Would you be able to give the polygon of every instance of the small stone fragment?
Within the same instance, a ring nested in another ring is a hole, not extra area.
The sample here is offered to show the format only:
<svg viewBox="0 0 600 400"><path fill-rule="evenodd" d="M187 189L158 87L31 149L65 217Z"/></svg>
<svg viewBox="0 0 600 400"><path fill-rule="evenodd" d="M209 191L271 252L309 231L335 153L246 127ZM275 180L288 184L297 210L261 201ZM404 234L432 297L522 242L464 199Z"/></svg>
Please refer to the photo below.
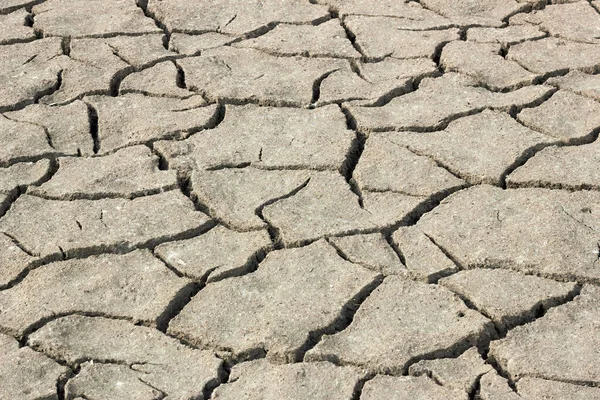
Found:
<svg viewBox="0 0 600 400"><path fill-rule="evenodd" d="M550 309L542 318L509 331L506 338L491 342L489 354L514 381L526 377L531 377L570 382L584 382L597 386L600 381L600 367L597 362L600 352L600 338L597 334L600 315L600 292L597 287L584 286L580 295L571 302L564 305Z"/></svg>
<svg viewBox="0 0 600 400"><path fill-rule="evenodd" d="M227 46L204 51L200 57L190 57L178 61L185 72L188 89L204 94L212 101L223 100L234 103L249 102L277 106L307 106L316 100L312 89L315 83L332 72L342 69L350 69L348 61L337 59L323 59L299 57L278 57L266 54L258 50L238 48Z"/></svg>
<svg viewBox="0 0 600 400"><path fill-rule="evenodd" d="M467 40L482 43L498 43L505 47L509 45L514 45L526 41L540 39L546 36L546 33L541 30L536 26L528 25L511 25L503 28L475 27L468 29L467 34Z"/></svg>
<svg viewBox="0 0 600 400"><path fill-rule="evenodd" d="M377 226L369 212L360 207L358 198L352 191L341 175L333 172L321 172L312 174L307 185L291 197L282 199L265 207L263 213L265 220L277 229L279 238L285 246L297 245L328 236L336 236L357 233L367 230L374 230Z"/></svg>
<svg viewBox="0 0 600 400"><path fill-rule="evenodd" d="M534 108L525 109L518 114L517 118L525 125L535 130L540 131L548 135L562 140L567 143L572 143L584 139L589 136L600 127L600 103L588 98L566 91L560 90L549 99L539 106ZM568 109L567 113L563 112Z"/></svg>
<svg viewBox="0 0 600 400"><path fill-rule="evenodd" d="M536 10L530 13L526 13L518 14L510 19L510 24L530 24L545 32L549 32L550 36L557 37L577 42L600 44L600 15L589 2L576 1L576 2L560 4L551 4L545 7L541 10Z"/></svg>
<svg viewBox="0 0 600 400"><path fill-rule="evenodd" d="M304 185L311 176L310 172L299 170L262 170L251 168L235 168L212 171L193 171L191 178L191 188L193 196L209 209L210 215L222 221L228 226L243 231L264 229L266 224L257 213L264 205L282 197L287 196Z"/></svg>
<svg viewBox="0 0 600 400"><path fill-rule="evenodd" d="M155 144L155 149L167 160L169 167L186 173L194 169L212 169L248 165L268 169L289 169L342 170L356 134L347 128L345 117L337 106L325 106L313 110L294 108L261 107L250 104L243 106L227 106L225 111L226 117L216 128L207 130L184 141L161 141Z"/></svg>
<svg viewBox="0 0 600 400"><path fill-rule="evenodd" d="M16 240L29 252L37 256L56 258L62 258L64 253L68 258L111 249L122 251L148 245L188 233L201 231L207 227L209 220L205 214L195 211L193 203L178 191L170 191L166 193L132 199L75 200L69 201L50 200L28 195L20 196L0 222L0 231L7 233Z"/></svg>
<svg viewBox="0 0 600 400"><path fill-rule="evenodd" d="M520 11L525 11L528 7L528 3L522 3L512 0L462 0L458 1L448 0L423 0L423 6L450 19L454 23L461 25L477 25L499 27L503 25L503 20Z"/></svg>
<svg viewBox="0 0 600 400"><path fill-rule="evenodd" d="M272 364L264 360L258 360L238 364L233 367L229 379L230 383L219 386L213 394L213 399L228 400L281 400L283 395L288 400L347 400L352 398L356 384L364 375L359 369L352 367L338 367L326 362L308 363L300 363L280 365Z"/></svg>
<svg viewBox="0 0 600 400"><path fill-rule="evenodd" d="M106 318L71 315L50 322L29 337L29 344L47 354L75 366L88 361L84 366L82 379L74 379L72 384L67 386L67 394L78 388L89 390L95 387L106 393L118 386L122 379L130 382L135 377L150 387L162 392L170 399L182 399L203 398L203 393L207 386L215 384L220 377L222 361L209 352L197 350L189 347L153 328L138 326L126 321ZM125 375L118 375L119 365L128 365L131 371ZM105 364L109 371L95 366ZM131 399L129 392L125 398ZM100 379L104 374L105 380Z"/></svg>
<svg viewBox="0 0 600 400"><path fill-rule="evenodd" d="M86 97L85 101L92 105L97 112L98 118L98 136L100 144L99 153L108 153L130 145L148 143L161 139L184 138L213 124L216 117L217 105L207 105L202 96L194 96L187 99L162 98L146 96L132 93L117 97L103 96L94 96Z"/></svg>
<svg viewBox="0 0 600 400"><path fill-rule="evenodd" d="M8 285L17 278L26 270L31 267L32 263L37 260L35 257L31 256L21 249L19 247L13 240L4 234L0 234L0 288L4 289Z"/></svg>
<svg viewBox="0 0 600 400"><path fill-rule="evenodd" d="M493 371L493 367L485 363L479 354L477 348L473 347L465 352L457 358L441 358L433 360L423 360L410 366L409 369L409 374L413 376L425 375L431 377L434 381L443 386L450 389L462 390L467 393L472 393L475 389L478 378L484 374Z"/></svg>
<svg viewBox="0 0 600 400"><path fill-rule="evenodd" d="M491 371L483 375L480 380L479 398L482 400L519 400L523 398L520 395L510 387L507 380L499 375L498 375L496 371Z"/></svg>
<svg viewBox="0 0 600 400"><path fill-rule="evenodd" d="M566 76L551 78L545 83L550 85L559 87L562 90L570 91L571 92L600 101L600 75L590 75L577 70L569 72Z"/></svg>
<svg viewBox="0 0 600 400"><path fill-rule="evenodd" d="M571 192L542 189L513 189L505 190L489 186L477 186L459 192L447 198L436 208L422 217L417 224L420 228L451 255L464 269L479 268L506 268L567 281L600 281L600 271L598 267L598 243L600 239L600 193L591 191Z"/></svg>
<svg viewBox="0 0 600 400"><path fill-rule="evenodd" d="M488 108L508 111L514 108L521 108L539 103L551 91L550 87L543 85L528 86L509 93L499 93L491 92L481 87L477 87L472 79L455 73L448 73L439 78L426 78L421 81L418 90L393 99L382 107L364 107L359 104L350 103L347 108L356 120L358 129L363 131L418 130L436 130L443 129L447 123L454 119Z"/></svg>
<svg viewBox="0 0 600 400"><path fill-rule="evenodd" d="M137 250L124 255L109 254L48 264L31 271L22 282L12 288L0 292L0 330L13 335L23 335L40 323L61 315L77 313L90 313L130 319L134 322L141 322L154 325L162 323L163 315L171 305L172 300L190 293L189 281L178 277L167 268L147 250Z"/></svg>
<svg viewBox="0 0 600 400"><path fill-rule="evenodd" d="M516 385L519 393L523 398L534 400L534 399L553 400L567 399L572 400L600 400L600 391L598 388L548 380L526 377L519 380Z"/></svg>
<svg viewBox="0 0 600 400"><path fill-rule="evenodd" d="M407 29L405 20L391 17L373 17L351 16L345 19L344 23L356 38L356 43L364 55L371 60L379 60L389 56L395 58L402 59L417 58L421 57L432 58L439 47L445 43L459 39L459 32L457 28L428 30L429 31ZM444 19L444 26L450 26L448 22ZM387 40L380 40L383 36Z"/></svg>
<svg viewBox="0 0 600 400"><path fill-rule="evenodd" d="M349 58L354 59L362 57L353 47L338 19L332 19L316 26L310 25L290 25L280 24L269 32L256 38L242 41L233 44L234 47L251 48L279 56L333 57L338 58Z"/></svg>
<svg viewBox="0 0 600 400"><path fill-rule="evenodd" d="M161 62L154 66L139 72L128 75L121 83L119 91L121 95L129 93L137 93L152 96L164 97L185 98L192 97L194 93L178 86L178 71L176 65L171 62Z"/></svg>
<svg viewBox="0 0 600 400"><path fill-rule="evenodd" d="M170 37L169 46L169 50L179 54L194 56L200 55L202 51L213 48L219 47L230 44L241 39L239 37L227 35L215 32L209 32L198 35L192 35L174 32Z"/></svg>
<svg viewBox="0 0 600 400"><path fill-rule="evenodd" d="M382 375L378 375L374 379L367 381L362 391L361 400L378 400L382 399L393 400L414 400L418 399L437 400L468 400L467 394L456 390L446 388L437 384L432 380L426 377L395 377Z"/></svg>
<svg viewBox="0 0 600 400"><path fill-rule="evenodd" d="M329 238L329 242L343 253L348 260L354 263L359 264L367 268L385 275L400 274L406 273L406 269L402 264L398 256L380 233L356 235Z"/></svg>
<svg viewBox="0 0 600 400"><path fill-rule="evenodd" d="M35 16L35 28L46 36L62 36L78 38L85 37L103 37L121 35L134 35L163 32L154 23L152 19L145 17L141 9L137 7L134 0L88 0L84 3L77 0L47 0L41 4L33 6L32 12Z"/></svg>
<svg viewBox="0 0 600 400"><path fill-rule="evenodd" d="M568 70L577 70L592 73L600 67L600 45L567 41L562 39L550 37L535 41L529 41L514 45L509 50L506 59L515 61L528 70L540 74L550 75L567 71Z"/></svg>
<svg viewBox="0 0 600 400"><path fill-rule="evenodd" d="M374 285L379 275L341 259L333 248L323 240L301 248L287 249L269 253L256 272L240 277L235 277L207 285L192 300L170 323L168 332L202 348L212 348L230 351L237 359L265 353L268 359L287 362L297 361L311 337L324 332L332 332L340 319L365 291Z"/></svg>
<svg viewBox="0 0 600 400"><path fill-rule="evenodd" d="M20 9L4 16L0 11L0 45L4 45L30 41L37 39L33 29L25 24L30 15L25 9Z"/></svg>
<svg viewBox="0 0 600 400"><path fill-rule="evenodd" d="M438 66L431 60L426 58L402 59L387 58L377 63L364 63L358 64L359 73L347 70L338 70L327 76L321 83L318 105L358 100L366 101L366 104L377 105L399 95L411 91L414 83L425 77L436 75Z"/></svg>
<svg viewBox="0 0 600 400"><path fill-rule="evenodd" d="M0 167L4 167L16 162L45 157L55 154L55 150L49 145L45 131L42 126L24 122L17 122L0 115Z"/></svg>
<svg viewBox="0 0 600 400"><path fill-rule="evenodd" d="M487 183L502 186L507 169L523 158L532 155L535 149L553 142L553 138L527 128L512 119L507 113L489 110L485 110L481 113L452 121L444 131L419 133L415 132L403 132L387 134L388 141L396 146L405 146L414 153L434 159L449 170L473 184ZM422 179L431 179L428 173L422 172ZM389 146L386 146L385 150L389 155Z"/></svg>
<svg viewBox="0 0 600 400"><path fill-rule="evenodd" d="M461 73L471 77L480 85L494 91L502 91L513 90L523 86L532 84L537 76L526 70L514 61L505 59L501 54L502 45L498 43L479 43L464 41L457 41L449 43L444 47L441 54L440 63L444 66L446 71L451 71Z"/></svg>
<svg viewBox="0 0 600 400"><path fill-rule="evenodd" d="M505 331L511 329L515 326L533 320L539 310L546 310L564 302L573 295L576 288L576 283L563 283L534 276L529 276L508 270L496 269L472 269L474 270L461 271L449 277L441 279L439 283L466 299L483 314L492 320L500 331Z"/></svg>
<svg viewBox="0 0 600 400"><path fill-rule="evenodd" d="M48 38L33 41L29 43L19 43L6 46L0 46L0 112L11 110L33 103L41 97L53 91L58 87L61 77L61 67L52 60L62 55L61 38Z"/></svg>
<svg viewBox="0 0 600 400"><path fill-rule="evenodd" d="M6 117L16 121L27 122L44 127L51 145L62 155L89 155L93 154L93 139L90 133L90 125L88 111L86 104L81 101L77 100L64 106L50 106L42 104L36 104L30 105L18 111L4 113Z"/></svg>
<svg viewBox="0 0 600 400"><path fill-rule="evenodd" d="M458 268L429 237L424 234L418 227L411 226L409 227L401 227L395 232L392 237L404 258L406 267L410 276L418 280L430 283L436 282L440 277L445 276L458 271Z"/></svg>
<svg viewBox="0 0 600 400"><path fill-rule="evenodd" d="M70 370L66 367L60 365L49 358L26 347L20 348L18 341L6 335L0 334L0 383L0 397L5 399L32 400L44 399L51 400L58 400L57 387L57 381L67 378L70 374Z"/></svg>
<svg viewBox="0 0 600 400"><path fill-rule="evenodd" d="M146 384L140 374L127 365L111 364L95 364L92 362L86 362L81 365L81 371L73 378L68 381L65 390L67 398L71 399L83 396L97 400L129 399L130 400L159 400L164 398L163 393Z"/></svg>
<svg viewBox="0 0 600 400"><path fill-rule="evenodd" d="M330 18L327 6L316 5L302 0L294 0L282 2L270 2L266 3L261 0L250 0L242 2L235 0L208 0L201 2L182 2L175 0L149 0L148 5L148 11L165 24L169 32L180 32L197 34L212 31L216 31L226 34L236 35L249 34L275 23L304 24L310 24Z"/></svg>
<svg viewBox="0 0 600 400"><path fill-rule="evenodd" d="M172 267L186 276L199 281L206 279L208 283L246 272L249 268L253 267L257 262L272 245L270 238L266 230L237 233L222 226L218 226L203 235L190 239L162 244L155 249L154 253Z"/></svg>
<svg viewBox="0 0 600 400"><path fill-rule="evenodd" d="M334 360L337 365L358 365L373 373L400 374L405 372L412 360L424 356L447 357L461 352L475 344L483 336L487 336L490 322L480 314L467 308L457 296L443 287L413 281L397 276L390 276L362 303L349 327L338 333L325 336L305 357L306 361L323 360Z"/></svg>
<svg viewBox="0 0 600 400"><path fill-rule="evenodd" d="M153 155L150 149L144 146L135 146L122 149L113 154L104 157L82 158L58 158L59 170L49 181L38 187L31 187L28 193L46 198L60 200L112 198L117 197L131 198L159 193L177 188L177 179L175 171L159 171L158 166L158 157Z"/></svg>
<svg viewBox="0 0 600 400"><path fill-rule="evenodd" d="M465 181L456 177L443 168L439 167L433 160L427 157L416 155L401 144L394 141L395 136L389 133L373 133L367 139L364 150L354 171L353 178L362 191L377 192L394 192L414 196L426 197L441 192L447 191L465 185ZM406 135L412 140L417 140L423 133L410 133Z"/></svg>
<svg viewBox="0 0 600 400"><path fill-rule="evenodd" d="M507 177L507 186L515 188L522 187L532 187L555 188L573 190L600 190L600 171L597 167L600 163L600 142L597 140L591 144L569 147L560 147L554 146L546 148L537 153L522 166L518 168Z"/></svg>

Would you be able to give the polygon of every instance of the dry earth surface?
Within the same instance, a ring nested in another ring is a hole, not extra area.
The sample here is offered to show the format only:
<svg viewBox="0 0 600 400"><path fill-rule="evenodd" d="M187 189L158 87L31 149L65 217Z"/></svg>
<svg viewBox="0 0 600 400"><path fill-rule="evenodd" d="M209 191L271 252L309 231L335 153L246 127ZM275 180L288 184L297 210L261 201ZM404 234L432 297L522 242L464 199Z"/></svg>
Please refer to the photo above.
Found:
<svg viewBox="0 0 600 400"><path fill-rule="evenodd" d="M600 1L578 0L0 0L0 399L7 400L410 400L600 400Z"/></svg>

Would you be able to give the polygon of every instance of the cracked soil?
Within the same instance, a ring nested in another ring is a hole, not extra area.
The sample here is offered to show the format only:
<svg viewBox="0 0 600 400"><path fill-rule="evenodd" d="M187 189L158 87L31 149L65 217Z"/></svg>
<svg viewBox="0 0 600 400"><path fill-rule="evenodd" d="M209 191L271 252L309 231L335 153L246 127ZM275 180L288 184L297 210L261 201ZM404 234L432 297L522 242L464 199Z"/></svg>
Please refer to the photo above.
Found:
<svg viewBox="0 0 600 400"><path fill-rule="evenodd" d="M600 0L0 0L0 400L519 400L600 400Z"/></svg>

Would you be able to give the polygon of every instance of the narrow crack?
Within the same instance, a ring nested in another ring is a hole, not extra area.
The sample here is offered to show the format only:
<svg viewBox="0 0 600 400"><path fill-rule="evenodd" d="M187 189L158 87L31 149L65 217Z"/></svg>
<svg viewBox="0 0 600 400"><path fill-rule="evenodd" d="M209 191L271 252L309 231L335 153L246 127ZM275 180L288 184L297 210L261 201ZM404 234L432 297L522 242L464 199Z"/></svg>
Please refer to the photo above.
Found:
<svg viewBox="0 0 600 400"><path fill-rule="evenodd" d="M313 82L312 91L312 97L311 99L309 108L314 108L320 97L320 91L321 83L329 76L335 72L339 70L340 69L336 69L326 72L319 77Z"/></svg>
<svg viewBox="0 0 600 400"><path fill-rule="evenodd" d="M44 193L27 193L28 195L48 200L72 201L81 200L91 200L114 199L123 199L132 200L141 197L146 197L178 189L178 184L174 183L162 187L150 189L145 189L125 194L121 193L112 193L108 192L104 193L93 193L75 192L57 196Z"/></svg>
<svg viewBox="0 0 600 400"><path fill-rule="evenodd" d="M160 397L152 399L155 400L161 400L165 399L168 395L167 393L155 386L154 386L148 382L147 382L140 377L138 376L137 378L139 382L158 392Z"/></svg>
<svg viewBox="0 0 600 400"><path fill-rule="evenodd" d="M389 233L395 231L401 226L413 226L419 221L422 216L434 210L444 199L457 192L473 186L465 182L465 184L449 188L435 193L423 198L423 201L419 204L411 211L406 214L402 219L384 230L385 233Z"/></svg>
<svg viewBox="0 0 600 400"><path fill-rule="evenodd" d="M364 209L363 195L359 186L353 178L353 174L363 153L367 138L366 135L350 127L355 127L355 123L349 111L340 106L340 110L344 113L348 130L354 130L355 136L348 151L344 162L339 169L340 173L343 175L351 190L358 198L358 203L360 207Z"/></svg>
<svg viewBox="0 0 600 400"><path fill-rule="evenodd" d="M362 264L359 262L352 261L344 251L332 241L330 239L334 236L325 238L328 244L335 249L339 257L346 261L350 262L354 264L360 265L364 267L368 267L366 265Z"/></svg>
<svg viewBox="0 0 600 400"><path fill-rule="evenodd" d="M402 265L406 266L406 259L404 255L399 247L393 239L392 234L393 233L388 232L384 234L384 238L390 247L394 252Z"/></svg>
<svg viewBox="0 0 600 400"><path fill-rule="evenodd" d="M56 385L56 389L57 399L60 400L66 400L66 395L65 390L66 386L70 379L77 375L76 374L70 367L66 374L61 375L57 380Z"/></svg>
<svg viewBox="0 0 600 400"><path fill-rule="evenodd" d="M22 8L25 8L27 12L31 13L31 11L32 7L45 1L47 0L32 0L23 4L23 2L12 2L12 3L17 5L14 5L5 7L1 10L0 15L6 15L18 10ZM10 4L10 2L7 3Z"/></svg>
<svg viewBox="0 0 600 400"><path fill-rule="evenodd" d="M299 186L288 193L269 200L263 203L255 209L255 215L257 216L266 224L268 232L275 249L280 249L284 248L284 247L279 230L274 226L264 217L263 212L264 208L269 205L273 204L281 200L294 196L307 186L312 178L308 178L306 181Z"/></svg>
<svg viewBox="0 0 600 400"><path fill-rule="evenodd" d="M57 313L50 316L42 318L28 326L27 328L23 330L23 334L21 340L24 343L28 343L30 336L51 322L66 317L75 315L89 317L98 317L131 322L140 324L151 327L151 324L144 324L144 321L135 321L130 317L122 317L100 312L93 312L81 310ZM88 359L79 361L78 360L68 366L74 367L82 362L89 361ZM35 350L38 351L35 347L27 344Z"/></svg>
<svg viewBox="0 0 600 400"><path fill-rule="evenodd" d="M28 249L15 237L13 235L6 232L2 232L5 236L9 238L13 244L26 254L31 257L38 257L35 255Z"/></svg>
<svg viewBox="0 0 600 400"><path fill-rule="evenodd" d="M184 69L175 61L172 62L175 66L177 71L176 76L176 82L175 82L177 87L183 89L187 89L185 73Z"/></svg>
<svg viewBox="0 0 600 400"><path fill-rule="evenodd" d="M428 238L430 242L434 245L456 266L459 271L465 269L463 265L443 246L438 243L432 236L424 232L423 234Z"/></svg>
<svg viewBox="0 0 600 400"><path fill-rule="evenodd" d="M506 180L508 176L518 168L524 165L540 151L546 147L555 146L561 142L547 142L545 143L539 143L525 150L516 158L514 162L509 165L502 173L500 178L499 185L502 189L506 189L507 185Z"/></svg>
<svg viewBox="0 0 600 400"><path fill-rule="evenodd" d="M455 358L460 356L466 351L474 346L479 348L483 345L490 343L490 337L493 337L495 333L494 327L490 320L478 335L473 334L456 342L447 348L439 349L413 357L405 363L402 369L401 375L406 376L411 366L423 360L432 360L442 358ZM391 371L391 375L399 375L395 371Z"/></svg>
<svg viewBox="0 0 600 400"><path fill-rule="evenodd" d="M377 275L370 283L365 286L356 294L343 306L338 315L332 323L327 326L320 329L309 332L307 339L303 345L296 351L295 358L295 362L301 362L308 351L315 347L320 341L323 335L332 335L340 332L346 329L352 322L357 311L363 303L371 294L375 290L384 282L384 275Z"/></svg>
<svg viewBox="0 0 600 400"><path fill-rule="evenodd" d="M366 383L374 378L376 375L371 373L367 373L364 377L358 380L354 388L352 396L350 400L360 400L362 396L363 389Z"/></svg>
<svg viewBox="0 0 600 400"><path fill-rule="evenodd" d="M513 392L518 393L516 387L516 382L510 377L509 373L502 368L492 356L488 356L486 359L486 363L490 365L495 371L498 375L507 380L508 385L511 389Z"/></svg>
<svg viewBox="0 0 600 400"><path fill-rule="evenodd" d="M477 400L479 397L481 386L481 379L484 374L479 374L476 378L476 379L471 389L468 393L468 400Z"/></svg>
<svg viewBox="0 0 600 400"><path fill-rule="evenodd" d="M434 162L436 166L443 169L454 177L467 183L472 184L466 177L461 176L460 172L440 161L430 155L423 152L419 151L408 144L409 145L404 145L395 143L404 147L412 153L418 156L426 158Z"/></svg>
<svg viewBox="0 0 600 400"><path fill-rule="evenodd" d="M156 329L164 333L166 333L168 326L172 319L179 315L186 305L190 303L195 295L205 286L205 282L191 282L186 285L174 296L165 309L156 320Z"/></svg>
<svg viewBox="0 0 600 400"><path fill-rule="evenodd" d="M99 130L98 115L97 111L90 103L86 103L87 108L88 112L88 117L90 129L90 135L92 139L93 143L93 153L96 154L99 152L101 145L99 137Z"/></svg>
<svg viewBox="0 0 600 400"><path fill-rule="evenodd" d="M164 33L163 43L163 47L168 50L170 41L171 33L168 29L165 24L161 21L152 13L148 9L148 0L136 0L136 4L142 11L144 15L148 18L152 19L157 27L161 29Z"/></svg>
<svg viewBox="0 0 600 400"><path fill-rule="evenodd" d="M343 19L340 19L340 24L344 30L347 38L350 42L354 49L360 54L362 59L365 61L369 59L369 58L364 52L360 46L356 41L356 36L348 27Z"/></svg>
<svg viewBox="0 0 600 400"><path fill-rule="evenodd" d="M351 70L356 74L359 78L367 83L372 85L373 83L369 80L363 75L357 60L353 59L349 60Z"/></svg>
<svg viewBox="0 0 600 400"><path fill-rule="evenodd" d="M232 365L224 360L223 361L222 365L218 372L218 377L210 382L206 384L206 385L203 391L203 399L210 400L208 399L213 399L213 392L220 386L229 383Z"/></svg>

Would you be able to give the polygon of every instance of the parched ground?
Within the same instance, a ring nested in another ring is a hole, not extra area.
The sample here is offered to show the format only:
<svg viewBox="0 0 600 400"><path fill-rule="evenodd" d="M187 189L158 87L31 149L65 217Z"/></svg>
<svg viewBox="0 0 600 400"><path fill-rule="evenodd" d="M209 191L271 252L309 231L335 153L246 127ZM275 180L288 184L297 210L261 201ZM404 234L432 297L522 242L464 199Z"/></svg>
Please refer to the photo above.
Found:
<svg viewBox="0 0 600 400"><path fill-rule="evenodd" d="M253 400L518 400L600 400L600 1L485 0L0 0L0 399L13 400Z"/></svg>

